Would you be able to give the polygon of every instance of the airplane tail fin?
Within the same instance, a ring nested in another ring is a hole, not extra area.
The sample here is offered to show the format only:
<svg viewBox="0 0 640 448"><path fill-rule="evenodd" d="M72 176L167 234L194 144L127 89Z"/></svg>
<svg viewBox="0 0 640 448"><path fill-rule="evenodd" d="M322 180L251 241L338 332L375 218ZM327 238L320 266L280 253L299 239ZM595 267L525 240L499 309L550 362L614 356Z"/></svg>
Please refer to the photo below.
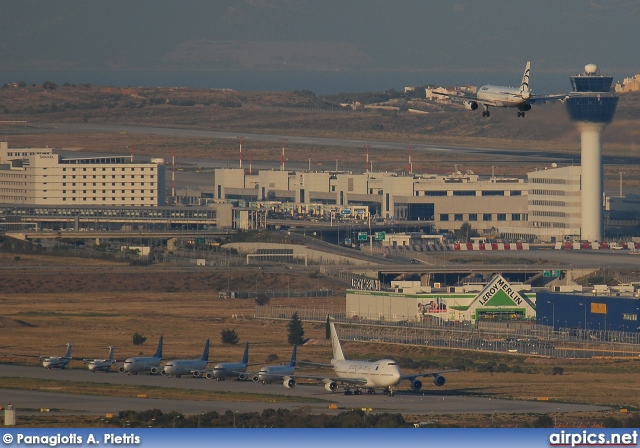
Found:
<svg viewBox="0 0 640 448"><path fill-rule="evenodd" d="M203 352L201 358L201 360L206 361L208 361L209 355L209 351L210 341L211 340L207 339L205 344Z"/></svg>
<svg viewBox="0 0 640 448"><path fill-rule="evenodd" d="M526 65L521 84L520 89L520 93L524 99L528 99L531 95L529 87L530 65L530 61L528 61Z"/></svg>
<svg viewBox="0 0 640 448"><path fill-rule="evenodd" d="M336 331L335 326L333 322L330 323L331 339L333 351L333 359L336 360L345 360L345 359L338 337Z"/></svg>
<svg viewBox="0 0 640 448"><path fill-rule="evenodd" d="M71 358L72 350L73 345L69 343L66 344L67 348L66 352L64 356L66 358Z"/></svg>
<svg viewBox="0 0 640 448"><path fill-rule="evenodd" d="M107 359L109 360L113 360L114 358L114 346L109 346L109 353Z"/></svg>
<svg viewBox="0 0 640 448"><path fill-rule="evenodd" d="M159 341L156 353L152 356L155 358L162 358L163 340L163 335L161 335Z"/></svg>
<svg viewBox="0 0 640 448"><path fill-rule="evenodd" d="M248 364L249 346L249 342L247 341L244 352L243 357L241 362L244 364Z"/></svg>
<svg viewBox="0 0 640 448"><path fill-rule="evenodd" d="M297 360L296 359L296 354L297 346L295 343L294 345L289 365L291 367L295 367L296 365Z"/></svg>

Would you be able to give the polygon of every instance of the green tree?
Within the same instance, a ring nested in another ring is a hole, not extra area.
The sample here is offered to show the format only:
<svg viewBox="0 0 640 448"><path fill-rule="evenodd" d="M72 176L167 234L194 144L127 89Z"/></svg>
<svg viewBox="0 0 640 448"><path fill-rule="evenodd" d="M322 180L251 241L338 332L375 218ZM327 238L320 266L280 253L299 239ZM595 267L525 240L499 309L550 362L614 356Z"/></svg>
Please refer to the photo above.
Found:
<svg viewBox="0 0 640 448"><path fill-rule="evenodd" d="M226 328L228 329L223 329L221 332L221 339L223 344L237 344L239 340L237 333L234 329L230 329Z"/></svg>
<svg viewBox="0 0 640 448"><path fill-rule="evenodd" d="M465 242L469 242L471 237L475 237L479 236L477 230L473 229L471 225L467 221L461 225L460 229L453 231L457 239Z"/></svg>
<svg viewBox="0 0 640 448"><path fill-rule="evenodd" d="M133 335L132 339L133 345L139 345L143 344L146 340L147 338L139 333L137 332Z"/></svg>
<svg viewBox="0 0 640 448"><path fill-rule="evenodd" d="M292 345L296 344L298 345L302 345L308 341L308 338L304 340L304 333L303 324L299 317L297 312L294 312L290 321L288 325L288 342Z"/></svg>
<svg viewBox="0 0 640 448"><path fill-rule="evenodd" d="M271 299L268 295L264 293L259 293L255 299L255 303L260 306L268 305L269 304Z"/></svg>

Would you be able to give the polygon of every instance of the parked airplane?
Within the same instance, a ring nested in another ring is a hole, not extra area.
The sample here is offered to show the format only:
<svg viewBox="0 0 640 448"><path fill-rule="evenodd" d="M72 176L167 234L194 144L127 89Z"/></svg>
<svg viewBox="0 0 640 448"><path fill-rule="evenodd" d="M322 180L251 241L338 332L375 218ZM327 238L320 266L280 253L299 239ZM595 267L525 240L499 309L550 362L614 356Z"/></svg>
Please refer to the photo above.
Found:
<svg viewBox="0 0 640 448"><path fill-rule="evenodd" d="M56 368L64 369L69 363L72 359L71 355L72 351L72 344L68 343L66 345L67 349L65 355L61 357L54 356L52 357L48 357L40 356L39 358L45 368L49 369Z"/></svg>
<svg viewBox="0 0 640 448"><path fill-rule="evenodd" d="M151 374L156 374L160 372L160 364L162 357L163 336L161 336L158 345L156 353L150 357L134 357L126 359L123 365L118 370L121 372L125 372L130 375L132 374L137 375L138 372L148 372Z"/></svg>
<svg viewBox="0 0 640 448"><path fill-rule="evenodd" d="M285 376L291 376L295 374L296 362L296 353L297 345L294 345L290 361L288 364L282 365L271 365L262 367L257 374L252 377L253 381L262 381L262 384L271 384L272 381L276 381L283 380Z"/></svg>
<svg viewBox="0 0 640 448"><path fill-rule="evenodd" d="M311 376L289 375L284 377L283 385L287 388L293 388L296 384L296 378L321 380L326 390L332 392L336 391L339 383L344 385L344 395L361 394L363 389L370 393L375 393L375 388L383 388L386 395L394 396L393 388L403 380L409 380L412 391L419 391L422 387L422 382L417 378L432 376L435 386L442 386L446 383L442 373L453 372L458 370L446 370L404 375L403 376L396 362L390 359L385 359L373 362L367 361L347 360L344 356L333 322L330 325L333 356L330 367L334 368L335 376Z"/></svg>
<svg viewBox="0 0 640 448"><path fill-rule="evenodd" d="M191 359L180 359L168 361L165 365L161 372L164 376L171 377L173 374L176 378L180 378L184 374L190 374L194 377L200 377L203 375L207 365L209 356L209 348L210 342L207 338L201 358Z"/></svg>
<svg viewBox="0 0 640 448"><path fill-rule="evenodd" d="M518 108L517 117L525 117L525 112L530 110L532 103L566 99L567 95L533 95L529 88L530 62L527 62L520 87L515 88L513 87L489 85L485 85L479 88L476 95L455 95L443 93L437 93L440 95L463 99L464 107L468 110L476 110L480 104L484 107L482 114L483 117L490 117L489 107L514 107Z"/></svg>
<svg viewBox="0 0 640 448"><path fill-rule="evenodd" d="M224 380L227 378L235 377L241 380L246 380L247 376L246 372L248 365L249 342L246 342L245 348L242 361L238 363L230 362L224 362L215 364L212 370L205 375L209 379Z"/></svg>
<svg viewBox="0 0 640 448"><path fill-rule="evenodd" d="M109 346L109 353L107 359L83 359L83 363L88 365L88 369L93 372L100 371L108 372L112 366L116 364L116 360L114 358L114 346Z"/></svg>

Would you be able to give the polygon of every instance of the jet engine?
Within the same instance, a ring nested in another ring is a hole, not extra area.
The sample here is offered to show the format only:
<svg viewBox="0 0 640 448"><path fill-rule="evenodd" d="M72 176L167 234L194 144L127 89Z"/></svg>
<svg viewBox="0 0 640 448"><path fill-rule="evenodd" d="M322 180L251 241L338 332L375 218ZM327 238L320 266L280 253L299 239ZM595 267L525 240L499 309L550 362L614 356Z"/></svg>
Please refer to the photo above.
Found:
<svg viewBox="0 0 640 448"><path fill-rule="evenodd" d="M330 392L334 392L337 388L337 383L334 381L327 381L324 386L325 390L326 390Z"/></svg>
<svg viewBox="0 0 640 448"><path fill-rule="evenodd" d="M242 381L244 381L248 379L248 377L246 373L241 373L238 375L238 379Z"/></svg>
<svg viewBox="0 0 640 448"><path fill-rule="evenodd" d="M415 379L411 381L410 386L413 391L419 391L422 387L422 383L420 380L416 379Z"/></svg>
<svg viewBox="0 0 640 448"><path fill-rule="evenodd" d="M478 103L474 101L464 101L464 105L465 109L470 110L476 110L478 107Z"/></svg>
<svg viewBox="0 0 640 448"><path fill-rule="evenodd" d="M531 110L531 104L527 103L523 104L522 104L517 108L521 111L527 111Z"/></svg>
<svg viewBox="0 0 640 448"><path fill-rule="evenodd" d="M194 370L192 374L194 378L198 378L202 376L202 372L198 370Z"/></svg>
<svg viewBox="0 0 640 448"><path fill-rule="evenodd" d="M125 370L124 366L120 366L118 369L118 370L120 373L124 373L125 371Z"/></svg>
<svg viewBox="0 0 640 448"><path fill-rule="evenodd" d="M167 374L165 370L163 368L160 373L162 374L160 375L166 376Z"/></svg>
<svg viewBox="0 0 640 448"><path fill-rule="evenodd" d="M214 377L213 372L207 372L206 374L206 378L209 379L214 379Z"/></svg>
<svg viewBox="0 0 640 448"><path fill-rule="evenodd" d="M156 367L152 367L150 370L150 374L155 375L159 373L159 369Z"/></svg>
<svg viewBox="0 0 640 448"><path fill-rule="evenodd" d="M252 381L254 382L258 382L259 380L259 376L257 375L253 375L252 377Z"/></svg>
<svg viewBox="0 0 640 448"><path fill-rule="evenodd" d="M290 389L295 387L296 386L296 382L295 379L289 376L285 376L284 379L283 383L284 387Z"/></svg>
<svg viewBox="0 0 640 448"><path fill-rule="evenodd" d="M440 375L434 375L434 379L433 381L434 385L439 386L439 387L444 385L445 383L445 377Z"/></svg>

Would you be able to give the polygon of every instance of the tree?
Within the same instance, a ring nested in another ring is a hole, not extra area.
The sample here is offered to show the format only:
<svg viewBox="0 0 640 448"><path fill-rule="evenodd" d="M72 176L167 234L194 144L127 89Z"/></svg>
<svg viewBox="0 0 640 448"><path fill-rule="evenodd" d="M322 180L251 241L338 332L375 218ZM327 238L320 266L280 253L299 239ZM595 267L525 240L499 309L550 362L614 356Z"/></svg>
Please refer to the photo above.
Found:
<svg viewBox="0 0 640 448"><path fill-rule="evenodd" d="M264 293L259 293L255 299L255 303L260 306L268 305L269 304L271 299L268 295Z"/></svg>
<svg viewBox="0 0 640 448"><path fill-rule="evenodd" d="M474 229L472 227L467 221L461 225L460 229L456 230L454 233L457 239L465 242L469 242L470 238L479 236L478 232Z"/></svg>
<svg viewBox="0 0 640 448"><path fill-rule="evenodd" d="M230 329L226 328L228 329L223 329L221 332L221 339L223 344L237 344L239 340L237 333L234 329Z"/></svg>
<svg viewBox="0 0 640 448"><path fill-rule="evenodd" d="M304 332L302 321L300 320L297 312L294 312L290 321L288 325L288 342L292 345L296 344L298 345L302 345L308 341L308 338L306 339L303 338Z"/></svg>
<svg viewBox="0 0 640 448"><path fill-rule="evenodd" d="M146 340L147 338L139 333L137 332L133 335L132 339L133 345L139 345L143 344Z"/></svg>

